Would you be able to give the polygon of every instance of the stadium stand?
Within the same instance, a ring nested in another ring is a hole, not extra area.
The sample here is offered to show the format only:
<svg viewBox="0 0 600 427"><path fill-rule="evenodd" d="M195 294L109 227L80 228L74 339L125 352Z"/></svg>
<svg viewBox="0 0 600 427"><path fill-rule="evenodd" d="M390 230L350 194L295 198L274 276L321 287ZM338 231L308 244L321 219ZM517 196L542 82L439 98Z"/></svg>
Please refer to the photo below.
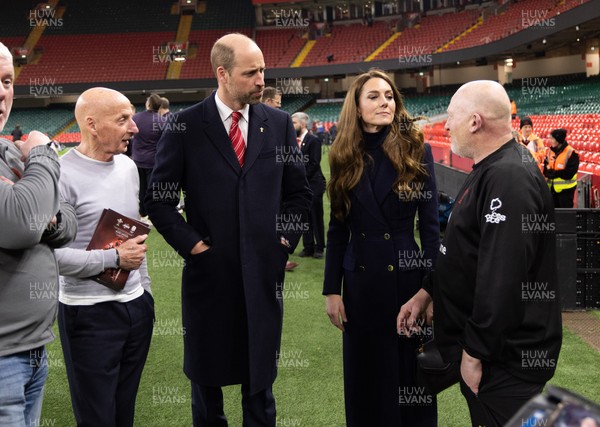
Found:
<svg viewBox="0 0 600 427"><path fill-rule="evenodd" d="M165 76L169 61L167 50L163 47L175 38L175 32L167 32L125 33L65 35L49 35L42 37L37 46L42 52L38 62L24 66L17 84L27 84L31 81L50 80L54 84L69 83L162 80Z"/></svg>
<svg viewBox="0 0 600 427"><path fill-rule="evenodd" d="M404 98L405 107L413 117L419 116L432 117L445 113L450 100L450 95L444 96L429 96L425 95L417 96L412 95Z"/></svg>
<svg viewBox="0 0 600 427"><path fill-rule="evenodd" d="M406 28L392 43L375 57L376 60L389 59L396 59L408 61L409 57L430 54L463 32L476 23L479 13L477 10L468 10L453 14L436 15L423 17L420 24L410 28Z"/></svg>
<svg viewBox="0 0 600 427"><path fill-rule="evenodd" d="M333 54L333 62L338 63L361 62L373 51L386 40L390 37L391 33L388 22L376 21L371 28L360 24L340 24L334 25L331 29L331 33L318 38L315 44L302 63L301 66L310 66L324 64L328 63L327 56ZM356 37L359 32L361 37Z"/></svg>
<svg viewBox="0 0 600 427"><path fill-rule="evenodd" d="M584 74L577 76L567 76L528 78L513 83L514 88L507 88L510 97L515 100L519 108L520 115L550 114L587 114L600 111L600 102L597 95L600 90L600 78L586 78Z"/></svg>
<svg viewBox="0 0 600 427"><path fill-rule="evenodd" d="M254 23L255 11L251 1L227 0L209 0L204 2L206 6L205 10L195 16L192 25L192 30L228 30L225 32L230 32L234 29L239 28L250 29L254 27Z"/></svg>
<svg viewBox="0 0 600 427"><path fill-rule="evenodd" d="M266 68L288 68L306 43L306 39L302 37L304 32L302 29L290 28L276 28L270 29L257 30L256 35L256 43L264 49Z"/></svg>
<svg viewBox="0 0 600 427"><path fill-rule="evenodd" d="M179 20L179 15L172 15L170 11L172 2L162 1L130 0L126 1L116 0L102 0L100 8L98 0L79 0L68 2L61 1L60 6L66 5L62 26L49 26L46 30L48 35L132 33L175 31ZM133 15L137 19L132 19Z"/></svg>
<svg viewBox="0 0 600 427"><path fill-rule="evenodd" d="M555 7L557 3L555 0L524 0L509 6L507 10L491 16L483 21L483 25L466 34L458 40L447 47L445 50L453 50L462 49L483 44L487 44L523 30L531 26L542 25L543 22L552 22L551 19L559 13L581 4L583 1L574 1L562 3L561 8Z"/></svg>
<svg viewBox="0 0 600 427"><path fill-rule="evenodd" d="M338 102L334 103L316 103L311 106L303 112L309 115L312 121L332 122L338 120L339 114L341 110L342 106L342 102Z"/></svg>
<svg viewBox="0 0 600 427"><path fill-rule="evenodd" d="M63 25L47 27L36 45L32 62L19 70L17 85L29 86L30 91L45 86L59 88L61 84L143 81L165 80L170 60L167 43L175 40L180 16L174 13L174 2L134 0L124 3L119 0L105 0L100 7L94 0L62 1L57 4L64 9ZM315 39L299 66L327 65L331 53L335 64L402 58L470 47L511 35L533 24L533 10L542 19L550 19L589 0L523 0L510 5L473 8L454 13L422 15L414 26L395 33L403 21L397 16L379 17L368 27L354 21L333 22L328 33ZM576 75L513 81L507 88L509 95L516 100L520 114L535 117L536 131L544 139L554 127L567 127L575 148L582 151L582 168L599 164L598 123L600 79ZM212 43L225 33L237 31L254 37L263 50L267 68L288 69L307 44L308 29L278 27L254 29L255 11L251 1L209 0L201 3L192 18L187 61L182 66L178 77L185 80L213 77L209 56ZM78 141L79 130L73 122L72 109L52 107L45 110L14 110L5 132L19 122L26 128L37 128L66 142ZM313 120L324 122L326 128L339 117L342 103L317 103L315 94L291 95L284 93L282 109L289 112L306 111ZM22 46L31 31L28 21L31 10L38 6L37 1L24 1L6 11L7 22L2 30L3 42L10 46ZM454 88L445 88L446 92L430 95L407 93L405 106L413 116L434 117L444 114ZM450 161L448 136L441 122L424 126L425 138L435 146L441 161ZM172 104L172 112L191 104Z"/></svg>
<svg viewBox="0 0 600 427"><path fill-rule="evenodd" d="M600 176L600 136L600 114L543 115L531 115L536 135L544 139L546 146L549 146L549 136L552 129L563 128L567 130L567 140L580 154L579 172L588 172ZM444 128L445 121L426 125L423 128L425 140L431 145L435 161L448 165L466 172L470 171L472 162L452 154L450 150L450 136ZM519 130L519 120L518 118L512 122L514 130Z"/></svg>
<svg viewBox="0 0 600 427"><path fill-rule="evenodd" d="M25 135L32 129L38 130L51 136L53 136L62 128L75 119L74 118L73 108L57 107L49 107L45 109L18 109L14 108L11 113L8 121L4 129L4 134L9 134L16 124L20 124Z"/></svg>
<svg viewBox="0 0 600 427"><path fill-rule="evenodd" d="M281 109L291 114L292 114L298 111L304 111L307 107L307 106L313 102L315 98L314 95L293 95L283 94L282 97L282 104Z"/></svg>
<svg viewBox="0 0 600 427"><path fill-rule="evenodd" d="M31 28L30 21L30 11L40 2L33 0L22 0L24 1L14 2L8 7L4 7L2 13L2 33L3 39L14 37L17 37L21 39L19 43L22 43L23 39Z"/></svg>

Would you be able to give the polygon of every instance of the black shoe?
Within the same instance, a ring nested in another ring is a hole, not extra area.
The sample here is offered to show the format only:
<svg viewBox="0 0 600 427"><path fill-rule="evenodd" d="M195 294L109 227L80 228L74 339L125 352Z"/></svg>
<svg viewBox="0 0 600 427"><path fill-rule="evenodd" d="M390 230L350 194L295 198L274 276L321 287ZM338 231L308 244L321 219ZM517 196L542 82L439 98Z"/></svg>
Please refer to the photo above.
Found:
<svg viewBox="0 0 600 427"><path fill-rule="evenodd" d="M315 250L313 256L315 259L319 259L323 258L324 254L323 251Z"/></svg>
<svg viewBox="0 0 600 427"><path fill-rule="evenodd" d="M302 251L298 253L298 256L301 257L312 257L313 255L313 251L310 251L310 252L305 249L302 250Z"/></svg>

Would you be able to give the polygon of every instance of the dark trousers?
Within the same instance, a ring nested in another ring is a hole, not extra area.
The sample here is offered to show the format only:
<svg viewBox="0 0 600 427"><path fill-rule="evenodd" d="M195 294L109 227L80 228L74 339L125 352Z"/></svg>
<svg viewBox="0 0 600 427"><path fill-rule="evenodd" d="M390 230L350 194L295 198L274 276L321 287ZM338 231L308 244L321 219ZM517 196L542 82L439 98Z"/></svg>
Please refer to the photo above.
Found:
<svg viewBox="0 0 600 427"><path fill-rule="evenodd" d="M325 246L323 210L323 194L315 194L312 199L310 220L309 225L309 229L303 235L303 244L305 252L309 254L314 253L315 250L322 252Z"/></svg>
<svg viewBox="0 0 600 427"><path fill-rule="evenodd" d="M572 187L574 188L564 190L559 193L554 192L554 189L551 191L555 208L573 208L574 204L574 195L577 187Z"/></svg>
<svg viewBox="0 0 600 427"><path fill-rule="evenodd" d="M482 377L477 395L475 395L462 379L460 383L461 391L467 402L473 427L503 427L519 409L533 397L542 391L544 384L527 382L515 377L504 369L484 362Z"/></svg>
<svg viewBox="0 0 600 427"><path fill-rule="evenodd" d="M60 303L58 317L60 334L75 419L78 427L133 427L136 396L152 336L154 313L154 303L151 295L145 292L141 296L127 303L108 302L87 306L73 306Z"/></svg>
<svg viewBox="0 0 600 427"><path fill-rule="evenodd" d="M191 381L192 395L192 414L194 427L227 427L228 423L223 408L223 396L221 387L213 387L203 386ZM250 395L246 385L242 385L242 400L243 422L242 427L276 427L276 410L275 401L271 387Z"/></svg>
<svg viewBox="0 0 600 427"><path fill-rule="evenodd" d="M144 203L144 199L147 191L147 187L151 177L152 172L152 168L142 168L138 167L138 172L140 184L139 195L139 208L140 216L145 217L147 214Z"/></svg>

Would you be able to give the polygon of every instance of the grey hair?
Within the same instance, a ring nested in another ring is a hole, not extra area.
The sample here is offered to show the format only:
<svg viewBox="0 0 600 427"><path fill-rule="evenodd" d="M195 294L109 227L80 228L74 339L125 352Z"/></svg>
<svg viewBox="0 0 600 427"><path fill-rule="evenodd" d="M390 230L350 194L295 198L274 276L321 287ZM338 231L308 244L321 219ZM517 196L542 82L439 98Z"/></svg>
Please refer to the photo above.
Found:
<svg viewBox="0 0 600 427"><path fill-rule="evenodd" d="M302 112L297 112L291 115L292 118L296 118L305 125L307 125L309 121L309 117L306 113Z"/></svg>

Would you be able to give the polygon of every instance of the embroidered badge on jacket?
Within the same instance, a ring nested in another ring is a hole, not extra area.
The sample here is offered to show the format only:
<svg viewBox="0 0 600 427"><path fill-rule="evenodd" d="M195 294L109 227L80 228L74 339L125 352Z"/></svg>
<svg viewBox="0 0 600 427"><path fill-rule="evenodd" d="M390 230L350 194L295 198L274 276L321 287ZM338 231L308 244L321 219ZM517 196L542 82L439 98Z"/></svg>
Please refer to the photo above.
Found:
<svg viewBox="0 0 600 427"><path fill-rule="evenodd" d="M486 221L486 222L493 223L499 223L506 220L506 216L501 214L495 210L499 209L502 205L502 201L498 198L493 198L490 204L490 207L491 213L485 215Z"/></svg>

